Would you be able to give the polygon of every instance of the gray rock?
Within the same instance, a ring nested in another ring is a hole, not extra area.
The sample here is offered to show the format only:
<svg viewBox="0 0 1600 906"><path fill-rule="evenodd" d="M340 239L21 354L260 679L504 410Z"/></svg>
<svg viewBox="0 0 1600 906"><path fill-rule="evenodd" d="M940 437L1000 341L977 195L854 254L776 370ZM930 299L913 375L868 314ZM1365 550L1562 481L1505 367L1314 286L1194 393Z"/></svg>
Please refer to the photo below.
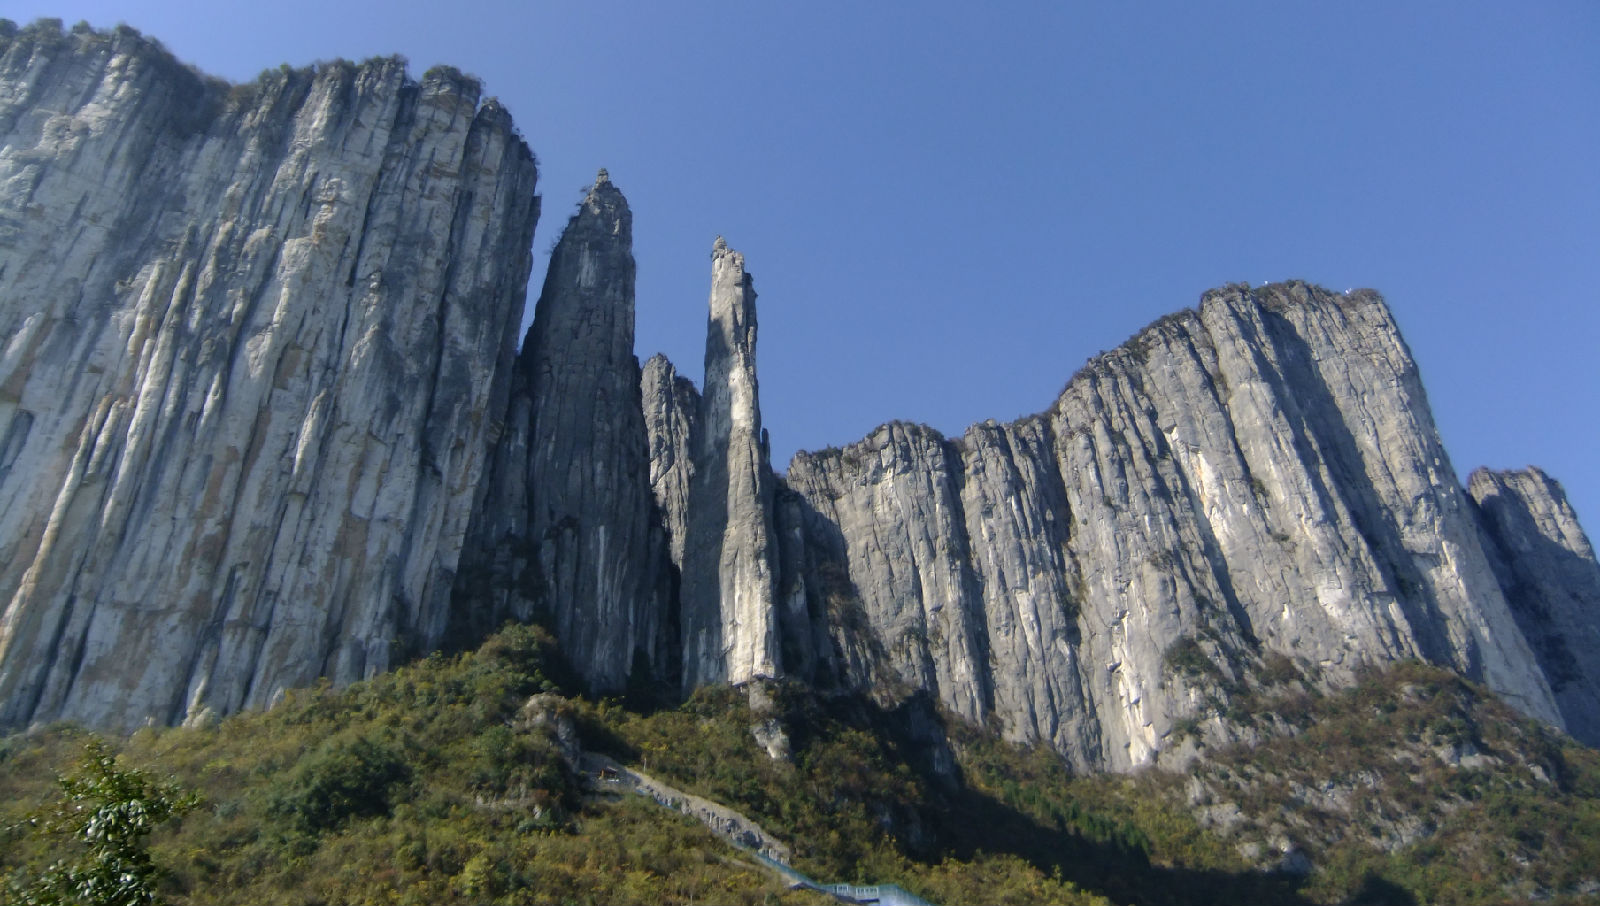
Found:
<svg viewBox="0 0 1600 906"><path fill-rule="evenodd" d="M439 640L460 548L506 391L537 213L535 162L502 109L473 80L441 67L412 82L399 59L275 71L241 87L203 78L127 28L104 34L41 23L0 40L0 433L0 725L65 719L119 729L268 704L284 688L368 677Z"/></svg>
<svg viewBox="0 0 1600 906"><path fill-rule="evenodd" d="M806 556L815 558L805 585L821 597L811 608L827 621L841 662L837 669L850 686L866 688L903 683L910 689L928 690L959 716L981 723L989 712L984 627L960 499L959 463L940 434L922 426L893 423L879 428L869 439L845 449L795 457L787 477L788 486L799 494L810 514Z"/></svg>
<svg viewBox="0 0 1600 906"><path fill-rule="evenodd" d="M720 681L736 684L780 675L773 505L774 483L760 417L755 352L757 328L754 284L744 268L744 258L718 237L714 246L704 385L693 440L693 472L690 482L681 589L682 677L685 688Z"/></svg>
<svg viewBox="0 0 1600 906"><path fill-rule="evenodd" d="M714 250L703 394L658 356L641 369L633 355L634 273L629 207L603 170L557 244L521 357L514 354L537 206L534 162L503 111L454 70L435 69L413 83L397 59L278 71L242 87L203 78L130 30L61 32L58 24L0 33L0 726L68 718L107 728L211 719L324 677L345 683L442 644L473 645L502 621L550 616L565 651L595 691L618 691L640 674L677 687L795 676L922 714L933 762L953 767L932 705L1020 742L1045 742L1083 771L1176 761L1259 732L1227 717L1229 695L1291 665L1325 687L1347 684L1365 668L1419 657L1482 681L1526 713L1600 742L1600 568L1558 486L1537 472L1474 475L1469 498L1443 452L1411 354L1376 293L1335 294L1301 283L1222 287L1084 366L1047 412L951 438L896 422L845 448L797 455L783 479L772 474L757 396L755 292L742 257L719 239ZM785 750L781 724L769 714L753 729L776 758Z"/></svg>
<svg viewBox="0 0 1600 906"><path fill-rule="evenodd" d="M694 472L692 444L700 407L700 395L688 379L680 377L671 362L658 353L645 363L641 382L645 422L648 436L651 489L669 539L671 563L680 570L683 566L684 542L687 532L689 490Z"/></svg>
<svg viewBox="0 0 1600 906"><path fill-rule="evenodd" d="M785 480L800 497L806 597L831 630L828 663L841 684L893 699L926 689L955 714L979 722L992 712L1008 738L1047 741L1078 767L1119 770L1192 752L1170 740L1179 723L1196 724L1214 742L1238 736L1212 708L1233 683L1252 682L1268 653L1284 654L1329 685L1347 684L1360 668L1419 656L1481 680L1530 715L1559 724L1555 703L1492 572L1469 503L1443 452L1413 363L1382 300L1368 292L1339 295L1293 282L1261 288L1229 287L1206 294L1199 309L1166 317L1079 371L1049 412L1008 425L980 424L954 444L916 426L889 425L846 449L796 455Z"/></svg>
<svg viewBox="0 0 1600 906"><path fill-rule="evenodd" d="M1537 468L1500 472L1480 468L1471 474L1467 489L1478 507L1484 532L1494 555L1493 562L1514 615L1548 679L1570 734L1589 745L1600 746L1600 564L1560 485Z"/></svg>
<svg viewBox="0 0 1600 906"><path fill-rule="evenodd" d="M653 538L649 446L641 400L641 374L633 353L635 268L631 248L632 214L625 199L603 169L556 244L531 326L518 361L508 429L503 437L474 534L481 565L494 579L487 590L464 584L460 598L461 620L475 629L465 637L469 641L507 617L527 619L542 608L549 613L564 652L594 691L622 690L638 655L651 665L662 661L661 606L654 592L660 535ZM487 609L490 621L470 612L471 607Z"/></svg>
<svg viewBox="0 0 1600 906"><path fill-rule="evenodd" d="M1100 763L1102 755L1096 703L1087 688L1102 678L1081 661L1080 609L1086 598L1078 562L1069 558L1066 490L1054 465L1054 437L1046 420L1028 419L1004 427L991 422L970 429L962 445L962 500L967 538L972 539L974 577L980 597L989 653L993 706L1004 734L1016 742L1046 741L1067 756L1074 766L1086 770Z"/></svg>

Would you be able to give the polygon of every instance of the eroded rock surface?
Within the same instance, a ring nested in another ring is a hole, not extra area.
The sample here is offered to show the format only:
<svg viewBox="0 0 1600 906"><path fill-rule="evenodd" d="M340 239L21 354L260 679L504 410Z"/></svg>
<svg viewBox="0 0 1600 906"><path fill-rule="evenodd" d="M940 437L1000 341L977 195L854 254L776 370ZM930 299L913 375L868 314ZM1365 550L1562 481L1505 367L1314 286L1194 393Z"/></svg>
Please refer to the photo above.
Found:
<svg viewBox="0 0 1600 906"><path fill-rule="evenodd" d="M127 28L102 34L47 22L0 36L0 532L0 725L66 719L116 729L265 704L286 687L363 678L437 642L487 446L498 428L531 259L536 164L500 105L480 100L477 82L442 67L413 82L399 59L271 72L241 87L203 78Z"/></svg>
<svg viewBox="0 0 1600 906"><path fill-rule="evenodd" d="M684 537L680 616L682 636L683 682L688 687L721 680L738 685L755 678L779 676L779 647L776 602L776 551L773 515L774 484L760 412L755 353L757 329L754 283L744 267L744 257L718 237L712 253L712 279L703 389L692 442L693 473L689 483L689 503Z"/></svg>
<svg viewBox="0 0 1600 906"><path fill-rule="evenodd" d="M701 404L700 394L689 380L678 375L674 366L665 356L657 354L645 363L641 385L649 448L651 488L670 541L670 558L673 565L682 570L689 504L689 489L694 471L692 446Z"/></svg>
<svg viewBox="0 0 1600 906"><path fill-rule="evenodd" d="M1548 684L1518 629L1482 546L1471 506L1442 449L1413 363L1384 304L1370 291L1343 295L1292 283L1213 290L1197 309L1163 319L1079 371L1050 411L1009 425L981 424L955 442L914 426L890 425L844 450L795 456L786 481L804 500L806 583L812 612L827 615L836 672L852 687L927 689L956 714L978 721L991 711L1012 739L1047 741L1083 767L1124 769L1158 759L1179 722L1199 721L1224 735L1213 695L1216 678L1246 682L1268 653L1283 653L1326 683L1344 684L1362 667L1421 657L1485 682L1527 713L1556 724L1561 720ZM1198 676L1175 667L1173 653L1196 651L1213 666Z"/></svg>
<svg viewBox="0 0 1600 906"><path fill-rule="evenodd" d="M649 445L641 399L641 371L633 353L635 268L632 252L632 211L603 169L555 246L531 327L518 358L508 428L499 450L474 539L481 546L473 556L491 556L488 572L505 580L477 590L468 582L458 603L462 619L477 625L476 637L505 618L529 619L542 609L548 612L566 655L595 691L622 690L638 658L651 665L662 661L663 606L654 589L665 536L654 532ZM486 621L473 608L487 608L494 618Z"/></svg>

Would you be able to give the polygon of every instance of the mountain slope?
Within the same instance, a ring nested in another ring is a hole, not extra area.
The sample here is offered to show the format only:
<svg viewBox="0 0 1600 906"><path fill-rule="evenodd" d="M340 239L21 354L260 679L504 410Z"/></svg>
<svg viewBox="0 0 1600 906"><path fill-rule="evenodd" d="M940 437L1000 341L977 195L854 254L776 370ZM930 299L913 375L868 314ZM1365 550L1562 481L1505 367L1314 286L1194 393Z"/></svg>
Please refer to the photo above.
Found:
<svg viewBox="0 0 1600 906"><path fill-rule="evenodd" d="M886 711L859 697L827 698L794 684L771 685L768 702L752 710L734 689L707 686L683 705L659 709L570 697L579 684L547 631L525 626L508 629L468 656L432 657L365 683L293 693L271 711L239 715L210 726L140 731L122 745L123 763L175 778L203 795L203 807L154 837L155 860L173 871L163 892L175 902L820 902L810 894L784 893L781 880L695 823L641 796L584 792L574 753L596 748L686 791L744 813L792 850L794 866L819 880L896 883L934 902L1276 903L1578 901L1600 889L1600 756L1498 703L1480 687L1418 663L1368 673L1346 691L1326 696L1288 670L1248 698L1262 741L1218 750L1196 771L1074 777L1050 749L1013 747L919 701ZM15 819L52 798L51 770L68 771L82 745L80 731L54 729L0 739L0 870L20 879L61 853L56 843L29 836ZM780 722L792 743L790 757L774 760L749 732L762 719Z"/></svg>

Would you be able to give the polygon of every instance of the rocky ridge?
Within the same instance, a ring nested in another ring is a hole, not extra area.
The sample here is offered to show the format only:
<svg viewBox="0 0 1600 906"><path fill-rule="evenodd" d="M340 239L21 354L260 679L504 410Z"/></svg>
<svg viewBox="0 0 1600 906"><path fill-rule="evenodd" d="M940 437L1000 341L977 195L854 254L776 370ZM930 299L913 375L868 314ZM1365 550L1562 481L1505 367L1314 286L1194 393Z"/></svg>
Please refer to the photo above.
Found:
<svg viewBox="0 0 1600 906"><path fill-rule="evenodd" d="M1332 685L1346 684L1364 667L1418 657L1483 681L1527 713L1559 723L1553 695L1513 619L1476 527L1473 511L1438 440L1416 369L1384 304L1373 292L1341 295L1293 283L1212 291L1196 309L1167 317L1079 371L1049 412L1008 425L977 425L957 442L915 426L889 425L844 450L795 456L786 482L802 498L812 612L858 613L830 619L841 682L854 689L883 687L882 670L972 721L995 716L1010 739L1047 741L1083 768L1127 769L1166 753L1174 725L1198 718L1220 737L1229 733L1207 691L1171 669L1169 651L1186 642L1230 676L1248 675L1273 651L1290 657Z"/></svg>
<svg viewBox="0 0 1600 906"><path fill-rule="evenodd" d="M1328 688L1348 685L1368 668L1419 658L1483 682L1525 713L1599 743L1600 665L1589 662L1600 567L1557 486L1536 472L1459 481L1438 438L1415 365L1383 300L1368 290L1338 295L1303 283L1221 287L1084 366L1045 413L947 438L926 427L891 422L847 448L796 455L784 476L772 472L758 401L755 290L741 253L713 246L704 385L698 392L665 358L634 359L632 211L603 170L558 241L522 352L513 352L535 216L534 163L499 107L449 69L411 83L398 60L284 71L235 88L195 75L128 30L105 35L44 25L0 33L0 301L6 340L0 382L0 725L64 718L120 728L266 704L278 689L326 676L343 683L444 644L472 645L505 620L548 619L592 692L748 683L786 676L894 706L928 704L1021 742L1044 742L1082 771L1173 761L1250 731L1228 716L1232 691L1288 669Z"/></svg>

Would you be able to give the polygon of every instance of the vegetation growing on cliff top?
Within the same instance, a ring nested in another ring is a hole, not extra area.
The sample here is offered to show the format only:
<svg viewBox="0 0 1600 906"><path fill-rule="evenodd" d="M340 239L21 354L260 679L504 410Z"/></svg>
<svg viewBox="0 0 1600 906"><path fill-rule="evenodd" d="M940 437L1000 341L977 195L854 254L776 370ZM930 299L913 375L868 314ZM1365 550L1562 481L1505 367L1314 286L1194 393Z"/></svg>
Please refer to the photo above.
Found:
<svg viewBox="0 0 1600 906"><path fill-rule="evenodd" d="M785 890L782 881L699 825L640 797L587 794L563 757L564 740L553 723L526 720L528 697L541 694L576 728L582 744L638 766L663 780L743 811L793 848L796 867L822 881L895 882L935 902L1494 902L1539 898L1578 900L1600 888L1600 762L1594 752L1517 717L1472 685L1426 666L1405 665L1339 694L1286 701L1274 723L1292 732L1253 747L1214 753L1192 773L1074 778L1048 750L1018 748L943 717L921 699L889 711L858 699L822 699L803 688L779 685L757 714L735 689L704 689L680 706L654 707L640 694L623 703L564 696L570 679L544 630L518 626L459 658L435 656L364 684L298 692L268 713L241 715L206 728L141 731L122 744L117 766L171 778L202 796L201 807L150 836L153 860L169 869L160 893L173 902L825 902L817 893ZM53 778L78 760L87 735L59 727L0 740L0 869L24 884L54 858L49 843L28 832L21 819L60 795ZM788 733L793 757L775 762L754 740L750 725L775 717Z"/></svg>

